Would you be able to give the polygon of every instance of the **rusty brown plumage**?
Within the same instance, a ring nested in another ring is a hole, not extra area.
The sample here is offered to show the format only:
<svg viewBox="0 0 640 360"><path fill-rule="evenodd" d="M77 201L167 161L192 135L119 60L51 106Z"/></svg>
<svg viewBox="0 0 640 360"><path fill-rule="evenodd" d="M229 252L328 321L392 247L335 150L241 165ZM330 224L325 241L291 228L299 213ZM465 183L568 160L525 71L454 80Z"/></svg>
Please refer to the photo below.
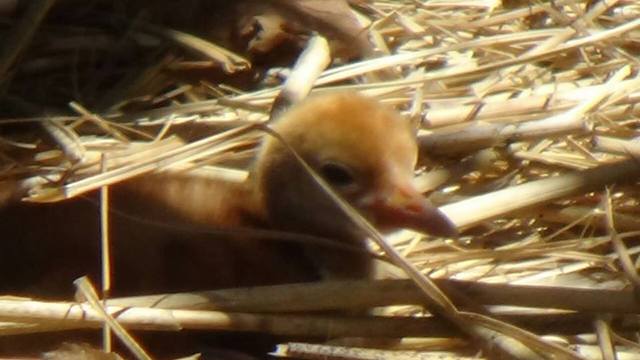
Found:
<svg viewBox="0 0 640 360"><path fill-rule="evenodd" d="M266 137L250 174L245 182L229 182L182 175L150 175L112 186L111 225L114 266L112 295L116 296L309 281L331 278L364 278L371 274L372 257L368 253L364 235L327 195L280 141L272 137ZM345 200L382 230L407 227L444 236L456 234L454 226L413 187L412 182L417 155L417 146L409 124L394 111L371 99L351 92L311 97L286 112L273 126L286 142ZM1 209L0 273L14 275L0 283L0 292L21 295L69 298L73 294L72 280L87 273L99 280L99 213L96 195L50 204L16 204ZM172 351L185 348L177 344Z"/></svg>
<svg viewBox="0 0 640 360"><path fill-rule="evenodd" d="M112 237L114 242L116 267L115 293L174 291L317 280L324 278L359 278L369 276L370 262L363 234L323 191L280 141L267 136L250 175L245 182L236 183L179 175L149 175L113 187ZM412 184L413 172L417 156L417 146L409 124L394 111L373 100L354 93L346 92L312 97L293 107L275 123L274 128L291 147L347 201L376 225L385 230L406 227L441 235L452 235L456 230L443 215L418 193ZM11 291L19 287L43 290L69 289L74 276L97 272L98 212L95 199L81 199L47 205L17 205L4 210L2 231L8 235L2 255L14 253L13 260L40 262L36 268L17 265L25 276L16 278L2 290ZM246 232L251 229L299 233L329 239L319 243L303 239L295 241ZM332 243L351 247L351 251L326 245ZM3 261L8 272L12 262Z"/></svg>

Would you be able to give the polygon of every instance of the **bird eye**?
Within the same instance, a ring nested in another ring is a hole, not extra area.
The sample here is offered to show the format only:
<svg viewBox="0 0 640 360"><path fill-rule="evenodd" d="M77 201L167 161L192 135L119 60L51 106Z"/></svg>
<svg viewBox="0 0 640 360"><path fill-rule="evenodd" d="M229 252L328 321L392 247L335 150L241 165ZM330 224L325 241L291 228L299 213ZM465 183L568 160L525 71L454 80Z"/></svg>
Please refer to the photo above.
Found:
<svg viewBox="0 0 640 360"><path fill-rule="evenodd" d="M356 181L351 171L344 166L340 164L332 163L326 163L321 166L320 171L322 176L331 184L335 186L347 186L352 184Z"/></svg>

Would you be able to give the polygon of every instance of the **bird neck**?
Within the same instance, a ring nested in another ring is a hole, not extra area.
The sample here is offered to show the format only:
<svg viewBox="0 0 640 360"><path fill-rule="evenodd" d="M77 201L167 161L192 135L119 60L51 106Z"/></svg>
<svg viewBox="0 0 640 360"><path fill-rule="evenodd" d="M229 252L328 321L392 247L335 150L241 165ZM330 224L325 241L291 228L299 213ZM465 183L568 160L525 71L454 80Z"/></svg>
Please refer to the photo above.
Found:
<svg viewBox="0 0 640 360"><path fill-rule="evenodd" d="M121 194L120 199L127 204L145 204L141 212L152 218L160 219L167 218L193 224L208 226L218 228L227 228L253 226L264 222L265 216L251 186L247 181L241 182L205 177L200 177L187 174L151 174L123 183L119 189Z"/></svg>

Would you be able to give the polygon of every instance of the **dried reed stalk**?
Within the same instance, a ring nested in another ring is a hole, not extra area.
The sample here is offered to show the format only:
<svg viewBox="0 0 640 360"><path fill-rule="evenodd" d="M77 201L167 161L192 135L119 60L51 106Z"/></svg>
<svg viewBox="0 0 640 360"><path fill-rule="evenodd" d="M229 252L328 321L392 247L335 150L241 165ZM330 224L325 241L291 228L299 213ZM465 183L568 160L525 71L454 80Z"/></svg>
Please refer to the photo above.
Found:
<svg viewBox="0 0 640 360"><path fill-rule="evenodd" d="M432 276L479 281L474 284L437 280L454 295L460 285L472 289L468 296L480 303L538 307L538 313L555 307L574 311L582 330L592 336L592 345L579 347L576 337L564 340L583 356L637 356L637 345L617 335L625 330L618 324L593 319L591 312L638 313L631 290L620 290L633 283L633 266L629 266L640 251L635 233L621 234L617 232L637 230L638 194L635 183L638 175L638 84L637 47L640 7L634 1L597 1L568 0L521 5L517 3L450 1L382 1L360 1L354 6L380 53L367 52L362 60L337 64L320 74L314 91L360 90L406 112L420 127L421 152L437 169L432 175L432 198L457 225L467 230L459 241L438 238L426 243L421 235L405 232L393 236L393 247L416 269L416 279L429 272ZM237 74L250 68L249 60L208 39L171 28L126 24L131 37L163 45L162 56L144 60L147 72L134 65L118 85L107 89L97 74L74 68L83 90L96 90L97 107L72 105L78 116L42 116L53 92L37 95L37 88L67 90L67 80L54 65L70 61L78 51L29 52L26 46L36 29L51 2L37 2L40 12L32 25L14 27L22 40L6 46L0 71L11 65L19 69L6 84L11 104L26 111L30 118L6 119L0 126L42 121L57 144L42 150L40 141L0 137L0 173L3 179L21 177L21 183L0 180L0 205L27 191L29 200L52 201L74 196L147 172L162 171L243 181L248 169L211 166L216 161L227 159L236 147L256 143L257 135L250 134L251 124L266 122L269 107L283 86L264 83L258 91L240 91L222 80L189 82L175 73L220 64L223 70ZM294 308L298 310L380 305L421 304L423 300L408 283L359 283L322 285L168 295L159 302L165 306L217 308L235 310ZM120 45L128 51L126 37L119 38L88 23L72 24L90 34L91 43L106 38L106 46L94 50L105 59L115 55ZM216 135L193 141L166 135L181 128L204 125L221 129ZM16 312L11 318L43 331L52 329L43 319ZM192 326L222 326L225 318L204 311ZM282 302L275 291L316 294L317 304L300 294L299 302ZM86 45L87 39L54 26L47 40L65 37ZM149 309L144 321L160 321L167 313ZM31 151L28 162L13 156L14 149ZM238 302L211 302L211 296L239 298ZM100 160L104 152L108 158L107 171L101 175ZM160 299L155 297L112 300L133 302ZM468 353L469 345L456 345L457 355ZM519 341L535 348L535 342L515 334ZM80 324L75 322L64 325L55 321L56 330ZM168 318L162 329L177 329ZM67 91L61 103L77 98ZM247 294L265 302L253 302L243 296ZM602 195L606 186L614 186L609 195ZM7 325L7 333L21 329ZM463 324L484 320L467 318ZM410 314L418 311L414 307L403 310ZM601 198L609 204L604 213ZM110 109L104 113L92 113L97 109ZM14 303L17 309L30 303ZM91 327L101 324L96 316ZM548 324L549 333L559 328Z"/></svg>

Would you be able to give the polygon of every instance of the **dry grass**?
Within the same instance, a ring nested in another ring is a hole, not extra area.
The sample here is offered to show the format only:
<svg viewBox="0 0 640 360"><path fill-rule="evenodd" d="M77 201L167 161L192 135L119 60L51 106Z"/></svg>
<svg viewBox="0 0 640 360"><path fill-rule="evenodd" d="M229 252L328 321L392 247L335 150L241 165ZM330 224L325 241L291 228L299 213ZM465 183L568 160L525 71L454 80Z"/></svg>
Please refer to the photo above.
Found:
<svg viewBox="0 0 640 360"><path fill-rule="evenodd" d="M432 293L428 302L407 282L388 287L377 284L349 284L346 291L337 284L322 286L311 303L301 295L286 307L302 311L385 305L379 312L398 319L273 315L282 309L269 306L270 293L194 294L170 297L165 305L152 298L116 300L106 311L129 328L153 328L166 331L179 328L259 330L280 334L331 333L343 337L406 337L405 341L384 345L385 350L358 350L360 343L344 341L347 347L285 345L278 353L313 358L369 359L376 356L391 359L470 356L478 347L459 339L464 326L491 329L490 335L470 331L481 343L510 348L513 341L537 352L520 358L639 358L637 306L634 295L640 287L637 273L638 233L638 128L640 5L633 1L500 2L496 1L353 1L380 54L330 67L319 75L313 91L358 90L397 107L420 126L419 138L424 164L435 170L418 175L419 183L464 232L460 239L430 239L404 230L386 239L411 266L433 278L460 310ZM265 82L239 90L234 76L249 71L250 61L214 42L169 28L143 26L114 13L114 23L127 24L128 36L82 22L42 35L50 2L39 1L23 14L26 23L7 23L3 29L12 34L0 60L5 103L12 105L1 121L1 127L38 123L54 142L40 135L4 132L0 140L2 178L21 178L27 201L59 201L149 172L192 172L194 176L224 177L236 182L246 176L244 164L259 136L252 125L267 121L269 109L282 87ZM1 334L14 334L102 325L101 311L86 305L11 299L0 301ZM79 62L74 69L55 67L56 60L72 57L74 49L60 48L56 53L30 50L29 44L43 41L38 36L67 41L94 41L98 57L126 62L118 73L97 73L94 84L90 79L92 68ZM453 328L423 316L421 304L435 302L453 314ZM217 83L189 79L189 72L199 68L224 74ZM260 299L266 302L228 308L219 298ZM52 89L60 77L77 77L76 90L66 86ZM208 129L203 137L180 136L193 129ZM132 58L146 47L146 57L135 66ZM119 43L132 54L106 50ZM27 81L40 90L26 97ZM78 97L78 86L92 89ZM295 293L295 286L276 293ZM266 314L243 314L259 309ZM121 313L122 305L136 306Z"/></svg>

